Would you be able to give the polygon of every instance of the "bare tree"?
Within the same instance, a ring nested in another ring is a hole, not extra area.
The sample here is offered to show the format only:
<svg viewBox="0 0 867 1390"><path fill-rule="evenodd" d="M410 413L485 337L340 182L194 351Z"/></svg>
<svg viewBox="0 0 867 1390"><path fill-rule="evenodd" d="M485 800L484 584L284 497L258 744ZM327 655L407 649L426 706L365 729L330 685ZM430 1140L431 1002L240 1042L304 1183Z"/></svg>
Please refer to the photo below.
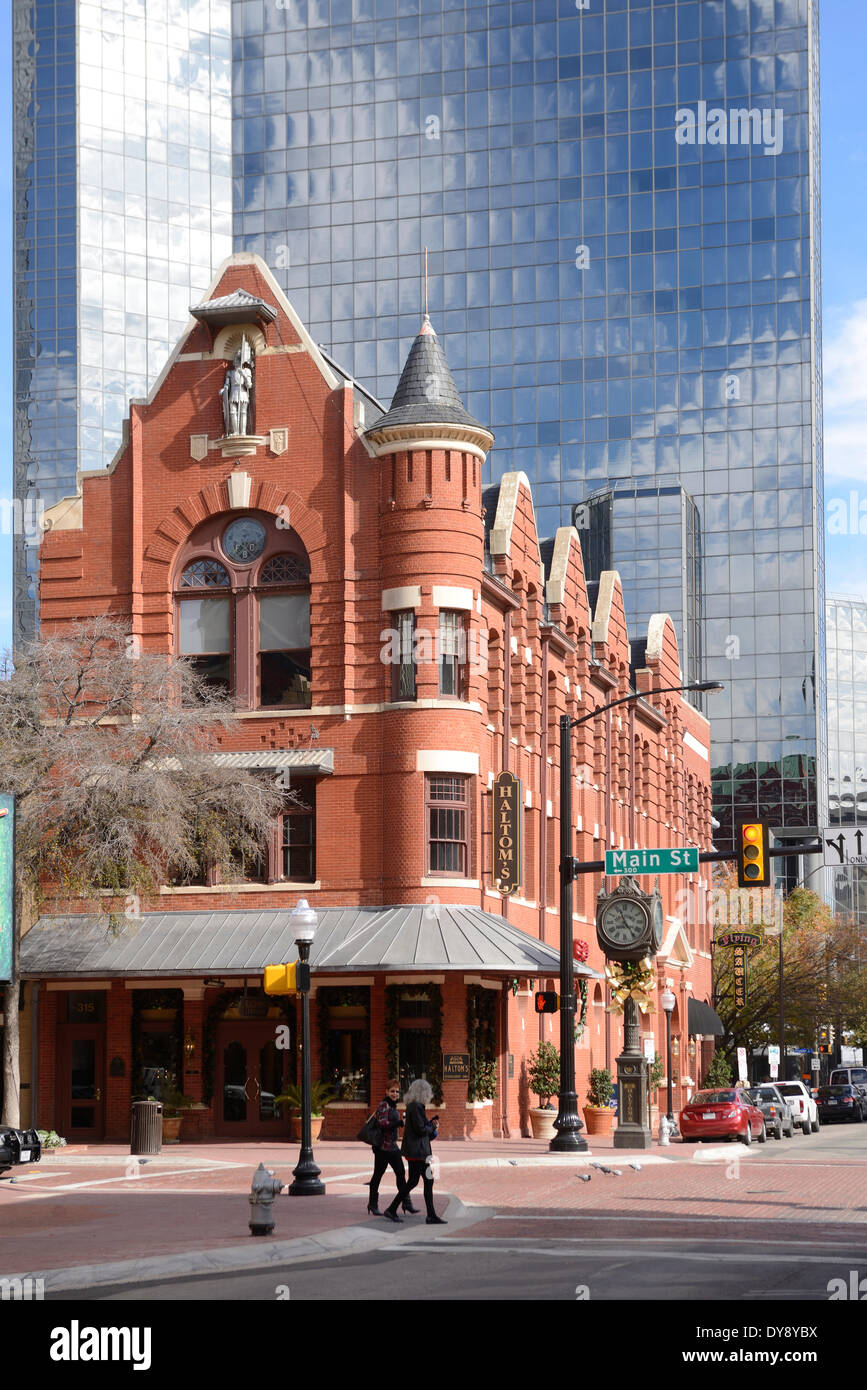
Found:
<svg viewBox="0 0 867 1390"><path fill-rule="evenodd" d="M205 861L228 868L234 856L257 856L280 809L289 800L301 801L297 792L282 791L273 781L243 769L221 766L215 760L236 721L227 695L209 686L186 659L146 653L122 623L103 617L70 625L61 635L47 635L15 655L13 673L0 682L0 787L16 796L15 939L12 976L6 988L4 1050L4 1124L19 1123L18 944L45 899L70 897L107 916L109 930L128 930L122 907L106 910L106 890L138 900L153 893L172 876L190 874Z"/></svg>

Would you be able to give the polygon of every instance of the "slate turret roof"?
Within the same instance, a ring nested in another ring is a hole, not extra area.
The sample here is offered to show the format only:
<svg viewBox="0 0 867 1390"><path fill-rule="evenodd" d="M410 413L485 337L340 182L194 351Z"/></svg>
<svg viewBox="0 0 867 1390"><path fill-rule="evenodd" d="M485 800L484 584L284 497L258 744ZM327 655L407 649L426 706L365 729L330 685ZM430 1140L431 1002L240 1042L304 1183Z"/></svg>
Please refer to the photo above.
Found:
<svg viewBox="0 0 867 1390"><path fill-rule="evenodd" d="M410 350L389 410L385 416L375 422L374 429L379 430L398 425L444 423L467 426L479 429L485 428L465 410L441 346L429 318L426 314L423 325Z"/></svg>

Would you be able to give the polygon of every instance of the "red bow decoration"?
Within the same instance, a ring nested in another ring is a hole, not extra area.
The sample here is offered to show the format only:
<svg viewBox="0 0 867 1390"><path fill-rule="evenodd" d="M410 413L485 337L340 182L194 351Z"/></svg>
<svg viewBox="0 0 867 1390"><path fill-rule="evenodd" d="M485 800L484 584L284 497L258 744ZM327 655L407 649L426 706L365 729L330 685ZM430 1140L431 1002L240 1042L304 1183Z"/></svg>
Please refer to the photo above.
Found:
<svg viewBox="0 0 867 1390"><path fill-rule="evenodd" d="M589 958L590 948L588 942L578 939L573 940L573 956L574 960L580 963L586 962Z"/></svg>

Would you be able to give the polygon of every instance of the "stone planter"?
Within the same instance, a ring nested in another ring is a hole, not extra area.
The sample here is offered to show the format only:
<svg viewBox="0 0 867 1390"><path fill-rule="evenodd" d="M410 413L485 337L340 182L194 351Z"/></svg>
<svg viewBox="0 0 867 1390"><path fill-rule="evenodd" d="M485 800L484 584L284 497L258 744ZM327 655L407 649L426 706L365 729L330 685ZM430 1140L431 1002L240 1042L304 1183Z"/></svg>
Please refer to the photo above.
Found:
<svg viewBox="0 0 867 1390"><path fill-rule="evenodd" d="M533 1139L550 1140L556 1136L555 1122L558 1116L558 1112L555 1108L550 1110L531 1107L529 1112L533 1135Z"/></svg>
<svg viewBox="0 0 867 1390"><path fill-rule="evenodd" d="M606 1135L611 1132L614 1115L614 1111L607 1107L601 1108L585 1106L583 1112L587 1135Z"/></svg>

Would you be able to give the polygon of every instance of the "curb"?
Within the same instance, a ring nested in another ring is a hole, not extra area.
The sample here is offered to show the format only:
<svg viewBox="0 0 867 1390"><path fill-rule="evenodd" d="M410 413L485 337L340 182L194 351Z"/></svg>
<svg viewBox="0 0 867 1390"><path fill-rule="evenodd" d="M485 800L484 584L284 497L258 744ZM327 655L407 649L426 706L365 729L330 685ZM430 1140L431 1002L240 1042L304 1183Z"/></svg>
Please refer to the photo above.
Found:
<svg viewBox="0 0 867 1390"><path fill-rule="evenodd" d="M334 1229L309 1236L282 1241L251 1236L246 1244L179 1254L4 1275L5 1280L43 1280L46 1296L105 1287L124 1286L177 1280L196 1276L261 1271L273 1268L277 1274L282 1265L299 1261L341 1257L350 1253L367 1253L411 1241L414 1245L427 1236L428 1227L405 1221L405 1230L390 1236L395 1227L369 1222L362 1225ZM494 1208L465 1206L458 1197L450 1197L446 1210L449 1224L459 1228L471 1226L493 1214ZM433 1228L427 1238L432 1243L439 1238L438 1228Z"/></svg>

